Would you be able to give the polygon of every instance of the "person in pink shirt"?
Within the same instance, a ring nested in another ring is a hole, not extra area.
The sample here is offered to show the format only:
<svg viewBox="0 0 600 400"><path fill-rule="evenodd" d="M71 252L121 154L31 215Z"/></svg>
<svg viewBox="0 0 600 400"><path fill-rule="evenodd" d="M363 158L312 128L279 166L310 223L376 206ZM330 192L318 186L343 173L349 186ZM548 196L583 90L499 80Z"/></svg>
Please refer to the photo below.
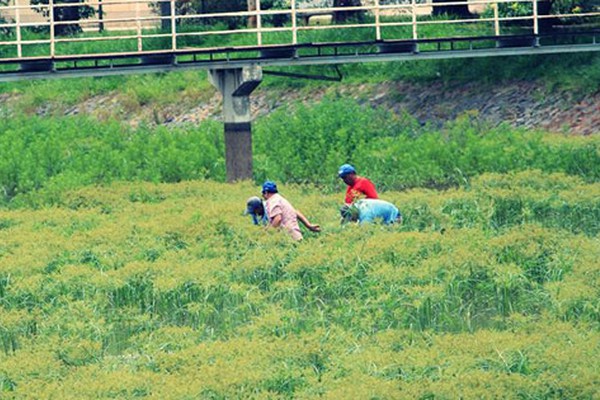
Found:
<svg viewBox="0 0 600 400"><path fill-rule="evenodd" d="M276 184L271 181L266 181L262 187L262 194L266 201L265 207L269 220L269 226L275 228L283 228L289 233L293 240L297 241L302 240L303 236L299 226L298 221L302 222L310 231L317 232L321 230L319 225L311 224L305 216L301 212L297 210L282 196L278 192Z"/></svg>
<svg viewBox="0 0 600 400"><path fill-rule="evenodd" d="M344 164L339 168L338 175L344 182L347 186L345 198L345 204L349 206L353 204L355 201L363 199L378 199L378 194L374 185L368 178L357 175L354 167L349 164Z"/></svg>

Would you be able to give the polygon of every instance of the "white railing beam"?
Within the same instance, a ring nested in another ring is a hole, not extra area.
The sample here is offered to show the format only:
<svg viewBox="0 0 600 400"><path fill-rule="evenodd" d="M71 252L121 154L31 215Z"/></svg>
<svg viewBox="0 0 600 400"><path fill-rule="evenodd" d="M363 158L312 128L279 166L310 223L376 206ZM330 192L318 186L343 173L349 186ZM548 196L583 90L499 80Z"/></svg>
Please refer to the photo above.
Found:
<svg viewBox="0 0 600 400"><path fill-rule="evenodd" d="M55 56L55 31L54 10L54 0L49 0L49 6L48 4L49 9L50 29L50 56L53 57Z"/></svg>
<svg viewBox="0 0 600 400"><path fill-rule="evenodd" d="M494 3L493 5L494 23L494 31L496 36L499 36L500 34L500 29L499 14L498 3Z"/></svg>
<svg viewBox="0 0 600 400"><path fill-rule="evenodd" d="M298 38L297 33L298 35L297 26L297 7L296 0L291 0L291 6L292 14L291 12L292 28L292 44L295 45L298 43Z"/></svg>
<svg viewBox="0 0 600 400"><path fill-rule="evenodd" d="M17 50L18 57L21 58L23 57L21 39L22 41L21 32L21 22L20 17L21 11L19 7L18 9L18 4L19 0L15 0L15 4L17 7L15 11L16 32Z"/></svg>
<svg viewBox="0 0 600 400"><path fill-rule="evenodd" d="M382 36L381 35L380 14L380 0L375 0L375 15L376 35L376 41L380 41Z"/></svg>
<svg viewBox="0 0 600 400"><path fill-rule="evenodd" d="M177 47L177 37L176 10L176 4L175 0L170 0L171 16L171 33L172 37L171 44L171 49L176 51Z"/></svg>
<svg viewBox="0 0 600 400"><path fill-rule="evenodd" d="M261 0L256 0L256 22L257 42L258 46L262 46L262 30L261 32L262 27L261 8Z"/></svg>

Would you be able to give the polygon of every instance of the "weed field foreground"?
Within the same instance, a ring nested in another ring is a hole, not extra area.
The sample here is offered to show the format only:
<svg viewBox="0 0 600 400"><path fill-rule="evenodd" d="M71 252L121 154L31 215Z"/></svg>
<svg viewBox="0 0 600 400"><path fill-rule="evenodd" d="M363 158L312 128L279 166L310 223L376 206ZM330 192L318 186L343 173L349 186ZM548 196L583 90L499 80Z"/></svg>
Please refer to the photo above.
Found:
<svg viewBox="0 0 600 400"><path fill-rule="evenodd" d="M362 399L547 398L597 399L600 375L600 185L567 175L527 172L483 175L461 189L443 191L421 190L382 193L382 197L397 204L406 218L403 226L339 226L337 209L343 197L342 193L322 195L315 187L281 185L280 192L324 230L321 234L306 233L304 241L295 245L285 234L256 228L242 212L246 198L260 190L249 182L232 185L199 180L174 184L117 183L104 187L89 187L65 193L53 208L0 210L0 399L210 399L287 398Z"/></svg>

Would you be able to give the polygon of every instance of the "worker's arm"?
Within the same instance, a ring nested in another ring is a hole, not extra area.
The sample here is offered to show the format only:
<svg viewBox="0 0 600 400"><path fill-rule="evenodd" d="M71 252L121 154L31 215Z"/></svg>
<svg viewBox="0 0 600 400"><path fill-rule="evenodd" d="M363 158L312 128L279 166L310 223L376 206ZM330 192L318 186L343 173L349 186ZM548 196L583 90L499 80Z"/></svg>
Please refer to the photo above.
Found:
<svg viewBox="0 0 600 400"><path fill-rule="evenodd" d="M311 224L305 216L298 210L296 210L297 219L304 225L306 226L306 228L313 232L320 232L321 230L320 226Z"/></svg>
<svg viewBox="0 0 600 400"><path fill-rule="evenodd" d="M269 222L267 226L267 228L271 227L274 228L278 228L281 226L283 218L283 213L281 207L278 203L276 203L270 208L266 210L266 212L269 217Z"/></svg>
<svg viewBox="0 0 600 400"><path fill-rule="evenodd" d="M353 196L352 190L350 186L348 186L346 192L345 199L345 203L346 205L350 205L353 203L354 199L354 194Z"/></svg>
<svg viewBox="0 0 600 400"><path fill-rule="evenodd" d="M271 218L270 225L274 228L279 228L281 225L282 219L282 215L280 214L278 214Z"/></svg>

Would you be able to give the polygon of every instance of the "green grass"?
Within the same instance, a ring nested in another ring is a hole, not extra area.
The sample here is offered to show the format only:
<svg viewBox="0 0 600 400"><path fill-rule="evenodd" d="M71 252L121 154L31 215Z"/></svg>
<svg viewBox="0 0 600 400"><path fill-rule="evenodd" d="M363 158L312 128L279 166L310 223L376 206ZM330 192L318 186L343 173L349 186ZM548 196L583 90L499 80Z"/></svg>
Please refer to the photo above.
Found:
<svg viewBox="0 0 600 400"><path fill-rule="evenodd" d="M245 199L260 189L249 181L233 185L202 181L162 184L124 182L61 192L53 206L39 209L0 210L0 268L0 395L10 398L255 398L454 398L457 394L466 398L594 398L598 370L592 360L599 357L598 268L598 186L568 175L526 171L512 174L486 174L473 181L468 189L384 191L382 197L398 205L406 218L403 226L339 226L337 206L343 199L342 188L328 196L313 186L281 185L282 194L324 229L320 234L305 232L305 241L294 245L283 232L265 231L253 225L242 213Z"/></svg>

